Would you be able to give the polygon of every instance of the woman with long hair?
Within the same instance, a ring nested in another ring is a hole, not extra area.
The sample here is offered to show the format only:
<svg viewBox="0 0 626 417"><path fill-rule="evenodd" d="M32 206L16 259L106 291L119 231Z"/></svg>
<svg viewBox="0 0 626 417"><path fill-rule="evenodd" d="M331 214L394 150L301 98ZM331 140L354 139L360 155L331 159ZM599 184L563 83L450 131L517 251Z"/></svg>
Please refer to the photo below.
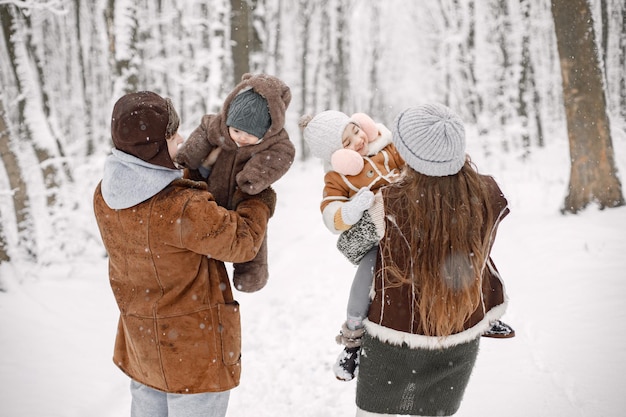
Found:
<svg viewBox="0 0 626 417"><path fill-rule="evenodd" d="M406 109L395 119L393 127L393 141L407 164L400 179L384 188L381 193L382 215L373 220L382 235L373 286L373 296L363 338L356 399L358 408L357 417L394 414L428 416L452 415L458 410L477 356L480 337L505 313L507 299L501 279L490 255L499 222L508 212L507 201L493 178L479 174L465 151L465 132L461 119L447 107L439 104L429 104Z"/></svg>

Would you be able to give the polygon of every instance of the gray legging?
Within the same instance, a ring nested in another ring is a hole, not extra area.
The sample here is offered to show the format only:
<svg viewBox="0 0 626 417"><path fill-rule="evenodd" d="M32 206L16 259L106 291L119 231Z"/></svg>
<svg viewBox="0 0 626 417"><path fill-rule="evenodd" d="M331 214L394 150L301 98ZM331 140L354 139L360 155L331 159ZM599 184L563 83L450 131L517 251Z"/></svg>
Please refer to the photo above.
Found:
<svg viewBox="0 0 626 417"><path fill-rule="evenodd" d="M353 329L362 327L362 321L367 317L370 303L370 298L369 294L373 280L374 269L376 262L378 250L378 246L376 245L366 253L360 262L351 287L347 308L347 324L349 328Z"/></svg>

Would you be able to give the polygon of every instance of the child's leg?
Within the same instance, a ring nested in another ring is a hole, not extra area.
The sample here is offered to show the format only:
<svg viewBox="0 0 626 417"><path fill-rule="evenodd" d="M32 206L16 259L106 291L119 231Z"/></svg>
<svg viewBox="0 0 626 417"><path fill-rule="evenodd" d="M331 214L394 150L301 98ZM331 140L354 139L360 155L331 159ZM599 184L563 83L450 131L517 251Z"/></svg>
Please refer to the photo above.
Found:
<svg viewBox="0 0 626 417"><path fill-rule="evenodd" d="M378 248L376 245L363 257L359 265L352 284L347 309L347 319L337 339L337 342L346 346L337 359L333 369L337 378L341 380L348 381L352 380L355 376L360 359L360 350L361 338L364 331L363 326L363 320L367 317L370 303L369 295L373 277L373 272L377 258Z"/></svg>
<svg viewBox="0 0 626 417"><path fill-rule="evenodd" d="M263 240L256 256L251 260L247 262L233 264L233 283L236 289L242 292L252 293L264 288L268 281L269 274L268 269L268 240L266 235Z"/></svg>
<svg viewBox="0 0 626 417"><path fill-rule="evenodd" d="M369 296L378 250L378 246L374 246L362 259L357 269L351 288L347 308L347 325L349 329L353 330L363 327L362 321L367 317L370 303L370 296Z"/></svg>

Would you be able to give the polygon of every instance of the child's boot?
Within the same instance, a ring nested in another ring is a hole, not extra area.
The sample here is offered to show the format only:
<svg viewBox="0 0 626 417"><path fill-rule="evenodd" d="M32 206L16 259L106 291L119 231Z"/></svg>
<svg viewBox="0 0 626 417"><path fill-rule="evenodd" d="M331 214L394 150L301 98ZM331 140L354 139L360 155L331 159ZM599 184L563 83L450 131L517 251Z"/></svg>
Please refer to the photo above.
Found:
<svg viewBox="0 0 626 417"><path fill-rule="evenodd" d="M357 375L360 358L360 349L362 336L364 332L364 328L361 328L354 330L349 329L345 322L339 334L336 338L336 342L345 346L344 350L342 351L333 367L334 372L337 379L345 381L350 381Z"/></svg>
<svg viewBox="0 0 626 417"><path fill-rule="evenodd" d="M267 235L263 241L259 250L255 258L248 262L242 263L237 263L233 265L233 284L237 290L248 293L255 292L261 289L266 285L269 276L267 258Z"/></svg>
<svg viewBox="0 0 626 417"><path fill-rule="evenodd" d="M492 327L488 331L483 334L484 337L499 338L511 338L515 336L515 332L513 328L509 325L505 323L500 320L497 320L492 323Z"/></svg>

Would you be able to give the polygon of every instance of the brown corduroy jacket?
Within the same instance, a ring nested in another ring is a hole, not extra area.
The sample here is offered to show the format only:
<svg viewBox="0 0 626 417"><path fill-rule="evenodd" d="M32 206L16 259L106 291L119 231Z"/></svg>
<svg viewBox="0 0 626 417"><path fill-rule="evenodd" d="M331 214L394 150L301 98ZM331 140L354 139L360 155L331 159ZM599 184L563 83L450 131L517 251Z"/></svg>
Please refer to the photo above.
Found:
<svg viewBox="0 0 626 417"><path fill-rule="evenodd" d="M216 392L231 389L239 384L241 333L238 303L234 300L224 262L244 262L252 259L265 235L271 208L259 198L245 198L233 212L217 205L204 183L179 178L149 199L127 209L113 210L105 203L99 183L94 195L94 211L103 241L108 254L110 283L120 311L118 330L114 351L114 363L134 380L159 390L172 393Z"/></svg>

